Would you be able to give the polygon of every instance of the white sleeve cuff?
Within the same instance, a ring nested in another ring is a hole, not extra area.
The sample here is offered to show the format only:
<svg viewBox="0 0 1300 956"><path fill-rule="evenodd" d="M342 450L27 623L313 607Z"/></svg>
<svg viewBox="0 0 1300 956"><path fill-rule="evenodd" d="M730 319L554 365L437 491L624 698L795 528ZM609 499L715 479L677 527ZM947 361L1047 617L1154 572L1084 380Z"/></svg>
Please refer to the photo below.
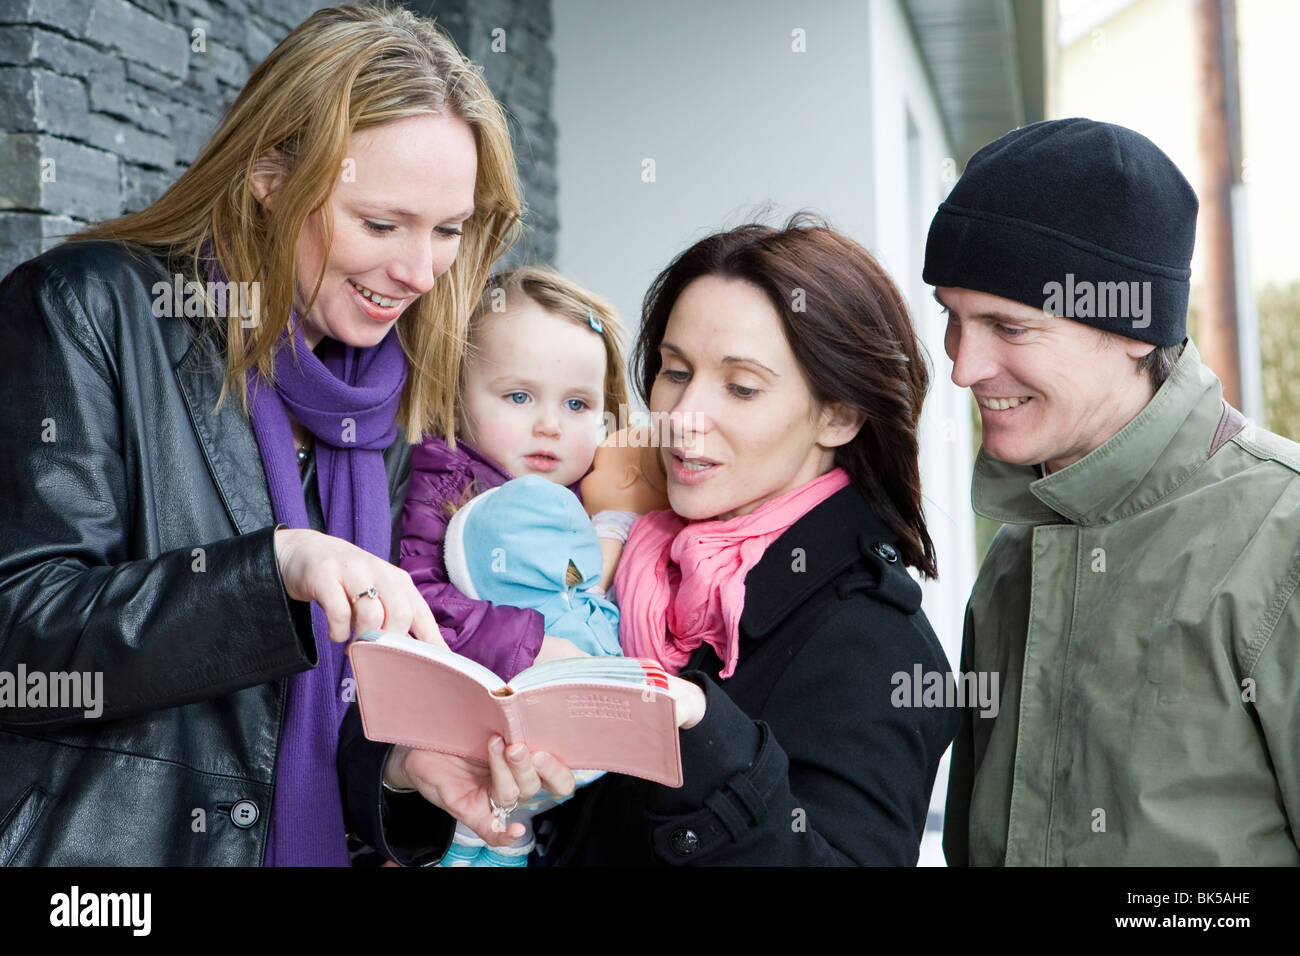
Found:
<svg viewBox="0 0 1300 956"><path fill-rule="evenodd" d="M627 511L604 510L597 513L592 520L598 537L611 539L626 542L632 525L640 516L637 512Z"/></svg>

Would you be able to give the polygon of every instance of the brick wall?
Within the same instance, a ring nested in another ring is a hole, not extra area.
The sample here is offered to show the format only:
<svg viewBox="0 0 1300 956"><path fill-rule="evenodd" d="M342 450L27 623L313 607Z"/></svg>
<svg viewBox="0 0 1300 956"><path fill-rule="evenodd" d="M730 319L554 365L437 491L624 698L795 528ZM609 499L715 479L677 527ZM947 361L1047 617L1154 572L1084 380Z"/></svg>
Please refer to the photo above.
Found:
<svg viewBox="0 0 1300 956"><path fill-rule="evenodd" d="M0 0L0 275L83 225L141 208L158 197L199 152L252 69L294 25L328 2L297 0ZM549 117L553 60L548 46L551 26L549 1L523 4L493 0L435 0L407 5L439 21L470 56L484 65L487 80L508 109L531 213L524 247L513 257L552 258L555 244L555 132ZM494 51L492 29L502 29Z"/></svg>

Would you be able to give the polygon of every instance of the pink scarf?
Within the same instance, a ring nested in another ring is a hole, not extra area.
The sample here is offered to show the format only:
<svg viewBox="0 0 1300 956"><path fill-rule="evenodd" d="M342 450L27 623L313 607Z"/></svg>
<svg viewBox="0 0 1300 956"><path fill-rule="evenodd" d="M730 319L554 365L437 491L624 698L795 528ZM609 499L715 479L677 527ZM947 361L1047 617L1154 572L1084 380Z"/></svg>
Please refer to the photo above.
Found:
<svg viewBox="0 0 1300 956"><path fill-rule="evenodd" d="M690 522L670 510L649 512L634 523L615 574L616 594L620 608L620 640L626 656L653 658L672 674L679 673L702 642L711 645L724 665L719 677L730 678L738 660L739 624L744 604L746 575L774 541L807 512L849 484L848 473L839 467L763 504L750 513L730 519Z"/></svg>

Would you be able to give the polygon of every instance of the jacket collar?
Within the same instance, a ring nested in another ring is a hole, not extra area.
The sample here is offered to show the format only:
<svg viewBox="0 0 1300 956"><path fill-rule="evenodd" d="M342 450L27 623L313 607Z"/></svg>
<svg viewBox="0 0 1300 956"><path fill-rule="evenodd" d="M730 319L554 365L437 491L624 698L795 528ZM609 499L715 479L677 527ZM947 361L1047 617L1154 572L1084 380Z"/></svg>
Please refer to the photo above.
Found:
<svg viewBox="0 0 1300 956"><path fill-rule="evenodd" d="M178 384L209 469L230 519L241 535L266 527L274 521L267 483L260 453L250 421L244 416L239 395L228 393L220 409L214 412L224 373L224 361L213 334L205 331L197 336L174 369Z"/></svg>
<svg viewBox="0 0 1300 956"><path fill-rule="evenodd" d="M1000 522L1015 524L1058 523L1061 517L1083 526L1106 524L1148 509L1173 492L1209 459L1218 424L1225 416L1221 382L1200 360L1199 353L1189 338L1176 369L1143 410L1112 438L1077 462L1047 477L1040 477L1039 466L1013 465L995 460L981 447L975 464L971 499L975 512Z"/></svg>
<svg viewBox="0 0 1300 956"><path fill-rule="evenodd" d="M419 468L425 473L448 473L468 471L471 477L480 483L480 491L500 485L515 478L495 460L477 450L473 445L462 439L458 439L454 453L449 447L444 437L434 435L427 438L420 444L417 452ZM581 484L585 474L566 487L581 500Z"/></svg>
<svg viewBox="0 0 1300 956"><path fill-rule="evenodd" d="M505 483L511 477L498 463L484 455L463 439L458 439L455 451L451 450L444 436L432 435L419 445L419 465L424 471L438 474L464 471L468 467L477 477L495 484Z"/></svg>
<svg viewBox="0 0 1300 956"><path fill-rule="evenodd" d="M921 607L921 590L903 566L897 536L885 527L860 490L849 484L806 513L770 545L745 578L745 603L741 618L741 632L750 638L760 638L774 630L780 623L821 588L863 559L874 572L870 589L879 592L876 596L911 614ZM888 545L898 557L893 563L885 560L877 550L880 545Z"/></svg>

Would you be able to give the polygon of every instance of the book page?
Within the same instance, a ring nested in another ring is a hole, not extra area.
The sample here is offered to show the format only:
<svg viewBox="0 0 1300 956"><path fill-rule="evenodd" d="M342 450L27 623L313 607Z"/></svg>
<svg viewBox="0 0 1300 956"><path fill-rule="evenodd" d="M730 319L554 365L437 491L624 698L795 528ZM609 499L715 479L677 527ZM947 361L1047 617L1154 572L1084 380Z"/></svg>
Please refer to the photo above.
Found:
<svg viewBox="0 0 1300 956"><path fill-rule="evenodd" d="M504 682L493 671L477 662L442 647L419 640L410 636L383 632L369 631L357 636L356 641L368 641L378 644L393 647L411 653L415 653L454 669L480 684L491 693L497 692L504 686Z"/></svg>
<svg viewBox="0 0 1300 956"><path fill-rule="evenodd" d="M569 683L608 683L618 685L648 686L667 694L669 685L665 673L657 663L636 658L610 657L577 657L550 661L530 668L518 674L510 684L512 689L520 693L536 687Z"/></svg>

